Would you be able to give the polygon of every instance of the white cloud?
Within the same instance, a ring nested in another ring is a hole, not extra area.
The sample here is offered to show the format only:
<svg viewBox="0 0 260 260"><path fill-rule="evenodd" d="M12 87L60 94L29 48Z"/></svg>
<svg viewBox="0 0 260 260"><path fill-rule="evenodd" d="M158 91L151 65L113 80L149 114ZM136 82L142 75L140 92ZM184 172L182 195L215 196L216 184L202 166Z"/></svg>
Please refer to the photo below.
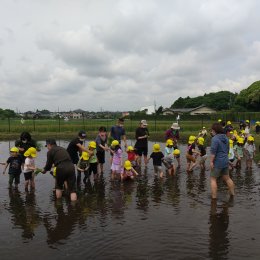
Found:
<svg viewBox="0 0 260 260"><path fill-rule="evenodd" d="M0 20L2 27L0 31L0 45L2 50L0 58L0 84L2 94L0 98L2 108L18 108L22 111L40 109L56 110L58 106L63 110L79 108L93 110L107 109L112 110L134 110L144 106L151 105L156 101L157 105L170 106L178 97L195 96L214 91L226 90L237 92L247 87L254 81L259 80L260 58L260 30L257 25L260 21L258 12L260 5L257 0L245 1L239 0L225 1L187 0L165 1L151 0L139 1L135 0L87 1L76 1L63 0L51 1L27 0L25 5L23 1L6 1L1 5Z"/></svg>

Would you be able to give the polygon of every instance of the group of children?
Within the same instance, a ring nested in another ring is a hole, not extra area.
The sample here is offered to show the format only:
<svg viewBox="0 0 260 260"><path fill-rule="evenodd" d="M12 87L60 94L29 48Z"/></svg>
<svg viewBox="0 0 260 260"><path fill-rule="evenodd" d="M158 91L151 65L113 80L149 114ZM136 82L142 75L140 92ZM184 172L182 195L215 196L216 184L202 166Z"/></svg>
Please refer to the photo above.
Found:
<svg viewBox="0 0 260 260"><path fill-rule="evenodd" d="M92 173L95 181L99 173L103 173L103 166L105 162L105 152L110 150L111 158L111 179L117 178L122 180L133 179L138 175L136 168L138 165L137 155L134 146L128 146L126 151L128 159L124 160L123 151L118 140L113 140L109 148L107 144L106 130L101 127L97 138L93 141L89 141L87 151L82 151L80 158L76 166L77 171L76 178L77 185L80 186L82 177L84 174L83 183L86 184ZM37 148L31 147L21 154L17 147L10 148L10 156L5 163L1 163L4 167L3 173L4 175L9 165L9 185L15 184L16 188L20 182L20 176L23 171L25 181L25 189L28 190L28 188L35 189L34 177L36 172L35 159L37 155ZM252 168L253 159L255 155L256 149L253 136L245 132L243 129L238 132L233 128L229 120L226 126L226 133L229 139L229 153L230 169L237 168L241 168L241 161L245 156L246 162L246 169ZM164 153L161 150L160 144L156 143L153 146L153 151L147 159L147 163L152 158L155 173L159 175L162 179L164 175L163 166L164 165L169 175L174 175L176 171L180 166L180 151L177 147L177 144L171 139L167 139L165 144ZM188 140L186 156L187 164L187 172L192 172L195 167L199 165L201 170L205 171L205 164L207 157L206 148L204 144L207 132L204 126L197 136L191 135ZM177 167L175 165L175 159L177 162Z"/></svg>
<svg viewBox="0 0 260 260"><path fill-rule="evenodd" d="M8 171L9 177L9 186L12 187L13 183L15 184L15 188L17 189L20 182L20 176L23 171L25 182L25 190L28 191L29 185L31 190L35 190L35 184L34 180L36 168L35 163L35 157L37 156L37 152L36 148L32 147L25 151L23 155L19 153L19 149L16 147L12 147L10 150L10 156L4 164L2 161L1 165L5 165L4 166L3 174L5 174L8 167L9 167Z"/></svg>

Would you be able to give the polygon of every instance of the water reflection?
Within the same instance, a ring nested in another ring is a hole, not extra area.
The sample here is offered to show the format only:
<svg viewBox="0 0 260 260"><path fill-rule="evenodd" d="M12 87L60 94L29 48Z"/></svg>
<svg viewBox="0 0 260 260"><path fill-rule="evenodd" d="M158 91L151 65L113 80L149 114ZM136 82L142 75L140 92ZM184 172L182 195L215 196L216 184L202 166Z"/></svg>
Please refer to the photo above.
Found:
<svg viewBox="0 0 260 260"><path fill-rule="evenodd" d="M212 199L211 204L210 214L209 221L209 254L210 258L215 259L228 259L229 248L230 246L229 235L228 231L229 221L229 217L228 206L225 202L221 207L220 205L220 211L217 205L217 201Z"/></svg>
<svg viewBox="0 0 260 260"><path fill-rule="evenodd" d="M40 217L40 213L36 208L36 202L35 193L33 192L27 192L24 200L21 195L22 195L20 191L16 190L17 189L10 188L9 191L9 195L10 201L9 205L8 210L11 214L11 220L13 225L17 228L17 227L23 229L22 236L25 239L33 239L34 235L34 231L39 225L41 220Z"/></svg>
<svg viewBox="0 0 260 260"><path fill-rule="evenodd" d="M252 241L245 241L244 236L250 224L252 232L259 229L260 217L259 189L260 177L257 171L248 172L243 169L232 172L232 178L236 185L236 202L232 208L230 202L222 203L228 194L226 186L220 181L219 186L219 202L210 204L209 171L203 172L198 168L188 175L185 171L185 158L183 158L181 169L178 169L175 176L166 176L162 179L158 178L154 173L152 164L138 169L139 176L133 181L122 182L110 180L109 162L105 166L105 172L96 182L92 179L78 190L78 201L74 206L65 195L59 202L54 198L53 187L54 181L50 175L38 176L36 180L36 193L27 193L14 190L7 190L8 181L7 176L3 176L0 184L1 212L1 229L6 235L0 240L2 248L10 249L2 243L6 240L10 240L12 245L22 243L33 248L40 238L50 258L59 258L58 252L66 248L76 258L80 251L82 257L91 259L98 258L102 252L106 252L104 259L110 259L117 255L125 259L129 258L129 251L132 259L138 259L139 255L150 257L151 259L174 258L185 259L189 258L198 259L204 258L223 259L227 258L238 259L235 250L229 250L234 243L244 243L245 248L251 245ZM37 162L40 166L46 162L46 152L44 147L37 158ZM203 234L197 241L186 235L201 229ZM10 222L13 230L21 230L21 235L16 236L9 232L7 227ZM250 218L245 228L240 233L240 224ZM30 257L37 257L38 252L35 248ZM82 243L78 240L88 243L86 248L82 247ZM260 238L258 233L247 237ZM232 234L229 225L232 218L232 225ZM23 178L20 184L23 188ZM55 248L61 250L51 250Z"/></svg>

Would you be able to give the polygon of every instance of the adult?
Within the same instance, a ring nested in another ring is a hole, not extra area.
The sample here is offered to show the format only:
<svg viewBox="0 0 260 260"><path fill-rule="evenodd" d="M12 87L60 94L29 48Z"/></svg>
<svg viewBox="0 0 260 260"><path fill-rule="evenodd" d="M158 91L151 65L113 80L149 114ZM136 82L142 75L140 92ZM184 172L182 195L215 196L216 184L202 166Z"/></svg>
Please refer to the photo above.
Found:
<svg viewBox="0 0 260 260"><path fill-rule="evenodd" d="M103 173L103 166L105 162L105 151L108 151L109 149L107 145L107 132L106 127L102 126L99 128L99 132L95 140L96 144L96 154L98 161L98 171L99 173Z"/></svg>
<svg viewBox="0 0 260 260"><path fill-rule="evenodd" d="M178 123L173 123L170 129L168 129L165 133L165 140L171 139L172 141L173 139L174 145L174 149L177 149L178 147L177 143L180 137L179 133L180 127ZM178 168L180 168L180 157L176 157L176 159L178 163Z"/></svg>
<svg viewBox="0 0 260 260"><path fill-rule="evenodd" d="M122 141L123 139L125 148L127 148L127 144L126 135L124 127L124 120L123 118L119 118L116 125L112 126L109 133L110 144L113 140L117 140L120 144L121 143L121 139Z"/></svg>
<svg viewBox="0 0 260 260"><path fill-rule="evenodd" d="M43 169L42 173L46 173L46 172L51 170L52 166L54 165L56 173L56 188L55 186L57 200L58 198L59 200L62 196L62 191L65 180L67 183L68 190L70 193L70 197L71 201L76 201L77 199L77 195L75 191L75 181L76 183L75 169L74 165L71 160L71 158L69 154L65 148L57 146L55 139L48 139L47 138L45 147L46 146L48 150L47 155L47 159L45 167Z"/></svg>
<svg viewBox="0 0 260 260"><path fill-rule="evenodd" d="M137 162L139 166L141 166L141 162L142 156L143 154L144 160L144 164L147 165L148 161L147 162L148 147L148 143L149 131L147 127L148 125L146 120L141 120L140 123L140 125L136 130L135 134L136 142L134 146L136 151L137 157Z"/></svg>
<svg viewBox="0 0 260 260"><path fill-rule="evenodd" d="M210 162L211 176L210 180L211 188L211 193L212 199L216 199L217 197L217 178L220 177L225 181L229 189L230 195L234 197L234 184L232 180L229 176L229 161L228 157L229 149L229 141L227 137L224 132L222 125L218 123L214 123L212 126L211 130L211 134L213 137L211 141L211 150Z"/></svg>
<svg viewBox="0 0 260 260"><path fill-rule="evenodd" d="M21 154L22 155L24 160L25 160L24 154L30 147L34 147L35 148L39 151L41 149L37 149L37 143L36 141L32 139L31 134L28 132L22 132L20 136L20 139L15 141L15 145L19 150L19 154Z"/></svg>
<svg viewBox="0 0 260 260"><path fill-rule="evenodd" d="M80 130L77 137L72 140L69 144L67 148L67 151L69 154L73 163L73 164L77 164L79 160L79 153L80 155L82 151L85 151L91 154L93 153L87 149L83 144L85 140L86 136L86 132L82 130Z"/></svg>

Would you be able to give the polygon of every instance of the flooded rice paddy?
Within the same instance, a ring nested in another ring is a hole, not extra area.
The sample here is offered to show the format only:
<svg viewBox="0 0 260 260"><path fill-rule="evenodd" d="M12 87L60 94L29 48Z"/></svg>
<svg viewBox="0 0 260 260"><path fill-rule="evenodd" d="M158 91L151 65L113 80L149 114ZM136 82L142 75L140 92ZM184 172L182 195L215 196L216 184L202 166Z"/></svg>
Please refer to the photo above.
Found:
<svg viewBox="0 0 260 260"><path fill-rule="evenodd" d="M244 163L240 171L233 171L232 176L236 186L236 195L234 201L229 201L227 189L220 181L219 185L218 200L216 204L211 204L209 181L209 169L204 173L198 168L191 174L186 174L185 146L181 146L182 156L182 165L175 177L167 176L162 180L154 176L151 160L147 168L141 168L139 177L135 181L121 182L110 180L109 159L109 154L106 155L106 163L104 173L97 182L92 181L78 191L79 200L74 206L65 197L60 201L56 201L53 193L54 181L49 173L36 175L36 192L24 192L24 178L21 174L21 181L18 191L8 189L8 174L0 176L0 227L1 231L0 242L1 259L62 259L66 258L75 259L259 259L260 255L260 170L255 164L252 171L245 171ZM8 150L15 142L0 142L0 159L2 163L9 157ZM46 159L46 150L44 146L36 160L38 167L43 167ZM60 140L60 145L66 147L68 143Z"/></svg>

